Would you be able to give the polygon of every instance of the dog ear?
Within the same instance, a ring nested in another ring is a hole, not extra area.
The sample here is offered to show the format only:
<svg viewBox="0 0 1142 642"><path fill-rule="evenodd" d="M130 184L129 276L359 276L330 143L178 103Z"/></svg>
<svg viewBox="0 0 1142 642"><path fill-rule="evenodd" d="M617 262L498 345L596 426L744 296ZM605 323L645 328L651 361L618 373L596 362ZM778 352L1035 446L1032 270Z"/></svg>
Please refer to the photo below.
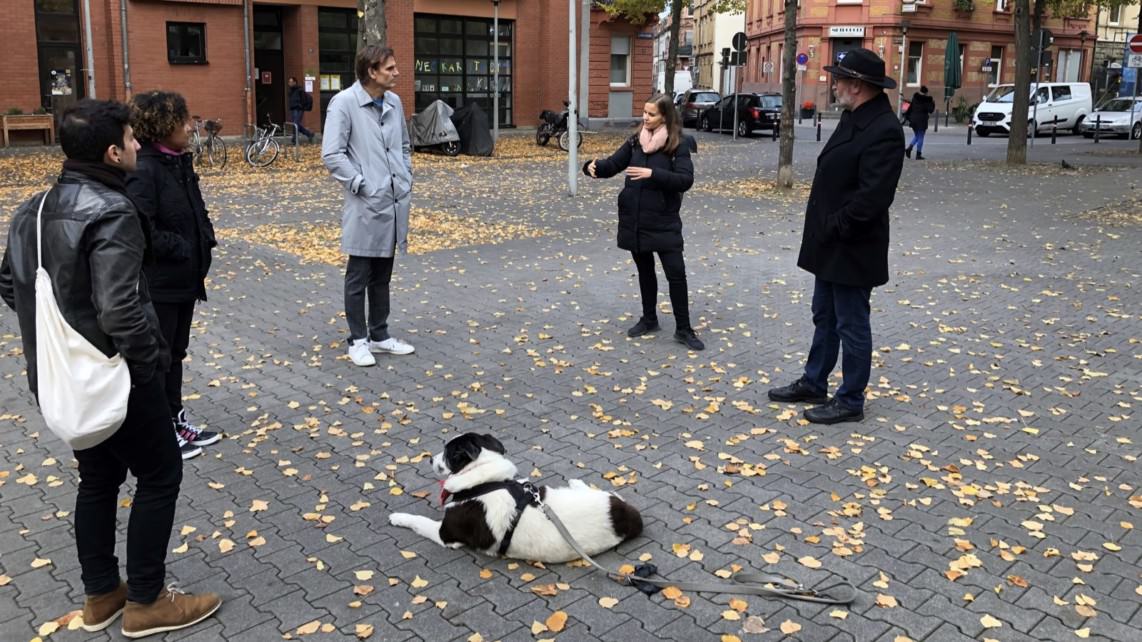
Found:
<svg viewBox="0 0 1142 642"><path fill-rule="evenodd" d="M497 453L502 455L506 453L506 449L500 441L490 434L482 434L480 437L480 444L483 448Z"/></svg>

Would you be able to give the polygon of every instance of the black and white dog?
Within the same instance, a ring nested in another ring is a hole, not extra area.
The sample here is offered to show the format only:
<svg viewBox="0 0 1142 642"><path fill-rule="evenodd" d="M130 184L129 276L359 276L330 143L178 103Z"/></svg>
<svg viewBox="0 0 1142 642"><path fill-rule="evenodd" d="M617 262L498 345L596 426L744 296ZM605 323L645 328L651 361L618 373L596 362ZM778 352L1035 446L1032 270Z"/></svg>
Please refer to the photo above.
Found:
<svg viewBox="0 0 1142 642"><path fill-rule="evenodd" d="M441 497L446 512L442 521L405 513L392 513L389 520L392 525L408 528L440 545L455 548L467 546L489 555L553 563L573 560L579 557L539 507L529 502L532 490L557 515L583 549L590 555L600 553L640 534L643 526L639 512L615 494L591 488L579 480L571 480L567 487L530 487L523 491L526 480L514 481L517 467L506 458L504 446L491 435L467 433L451 439L432 461L434 471L443 478Z"/></svg>

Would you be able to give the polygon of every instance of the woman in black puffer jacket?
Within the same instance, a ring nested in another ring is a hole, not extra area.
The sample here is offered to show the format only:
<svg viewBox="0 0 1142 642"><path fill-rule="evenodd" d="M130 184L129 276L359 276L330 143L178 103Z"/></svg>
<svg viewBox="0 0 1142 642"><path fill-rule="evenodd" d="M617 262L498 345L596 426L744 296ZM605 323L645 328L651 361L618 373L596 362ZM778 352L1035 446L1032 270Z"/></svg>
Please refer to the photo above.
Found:
<svg viewBox="0 0 1142 642"><path fill-rule="evenodd" d="M682 196L693 184L693 168L688 144L683 140L679 115L669 97L660 94L653 97L644 105L643 122L637 134L631 137L609 158L591 160L583 168L587 175L597 178L606 178L625 172L625 185L618 198L618 247L630 251L637 269L642 302L642 315L639 321L627 331L628 336L635 337L660 330L656 313L657 285L653 253L658 252L668 283L671 302L676 323L675 340L695 350L704 350L704 345L692 329L689 314L688 293L683 253L682 223L680 215Z"/></svg>
<svg viewBox="0 0 1142 642"><path fill-rule="evenodd" d="M134 95L132 102L132 125L136 137L142 145L137 156L137 169L127 179L128 193L149 225L155 262L143 267L162 331L171 353L171 366L165 374L165 391L173 423L184 459L201 454L201 446L215 443L221 438L217 433L202 430L190 423L182 404L182 363L186 356L194 308L197 300L206 301L205 278L211 265L211 249L218 244L199 186L199 179L193 168L193 156L189 151L191 124L185 98L174 92L151 91Z"/></svg>

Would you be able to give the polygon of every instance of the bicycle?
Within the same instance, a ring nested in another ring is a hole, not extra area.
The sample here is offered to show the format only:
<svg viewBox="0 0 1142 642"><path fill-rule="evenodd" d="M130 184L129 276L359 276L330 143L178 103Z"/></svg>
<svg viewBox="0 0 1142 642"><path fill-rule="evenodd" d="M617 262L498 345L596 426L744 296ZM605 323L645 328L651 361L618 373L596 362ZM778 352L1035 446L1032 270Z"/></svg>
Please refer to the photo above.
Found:
<svg viewBox="0 0 1142 642"><path fill-rule="evenodd" d="M203 121L200 116L192 116L194 129L191 134L190 146L193 153L194 165L200 166L207 162L211 168L224 169L228 154L226 144L219 135L222 126L221 119ZM206 129L206 137L203 141L201 129Z"/></svg>
<svg viewBox="0 0 1142 642"><path fill-rule="evenodd" d="M256 167L266 167L273 163L280 151L280 145L275 138L281 127L273 122L271 116L267 114L267 127L255 127L253 139L246 145L245 158L250 165Z"/></svg>

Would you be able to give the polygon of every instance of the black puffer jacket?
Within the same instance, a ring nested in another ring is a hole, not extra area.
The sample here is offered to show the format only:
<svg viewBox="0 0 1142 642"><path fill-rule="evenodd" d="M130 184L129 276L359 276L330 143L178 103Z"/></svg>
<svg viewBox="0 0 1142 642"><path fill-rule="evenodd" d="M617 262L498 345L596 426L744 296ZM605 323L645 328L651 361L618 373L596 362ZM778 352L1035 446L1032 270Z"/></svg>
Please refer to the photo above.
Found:
<svg viewBox="0 0 1142 642"><path fill-rule="evenodd" d="M183 303L195 300L207 300L204 281L211 264L211 249L217 245L214 230L199 187L199 179L193 168L193 157L189 154L175 156L161 152L151 145L145 145L138 151L137 170L128 177L127 189L140 211L150 222L155 263L146 266L145 270L154 300L161 303Z"/></svg>
<svg viewBox="0 0 1142 642"><path fill-rule="evenodd" d="M609 178L630 167L647 167L653 171L649 179L635 180L628 177L618 198L618 214L619 218L617 244L619 248L637 252L683 250L682 224L680 210L683 195L693 184L694 174L689 145L683 139L673 155L660 151L647 155L642 149L636 136L632 136L609 158L596 160L595 174L599 178ZM588 161L582 169L587 172Z"/></svg>
<svg viewBox="0 0 1142 642"><path fill-rule="evenodd" d="M143 223L128 197L77 172L65 171L46 197L42 215L42 243L44 264L50 276L58 305L68 324L107 356L120 353L128 364L133 384L149 381L157 371L165 371L169 364L169 356L141 269L147 244ZM29 385L33 393L37 391L35 299L35 280L37 268L36 215L41 200L38 194L20 207L11 221L7 246L0 269L0 294L7 305L16 311L22 336Z"/></svg>

